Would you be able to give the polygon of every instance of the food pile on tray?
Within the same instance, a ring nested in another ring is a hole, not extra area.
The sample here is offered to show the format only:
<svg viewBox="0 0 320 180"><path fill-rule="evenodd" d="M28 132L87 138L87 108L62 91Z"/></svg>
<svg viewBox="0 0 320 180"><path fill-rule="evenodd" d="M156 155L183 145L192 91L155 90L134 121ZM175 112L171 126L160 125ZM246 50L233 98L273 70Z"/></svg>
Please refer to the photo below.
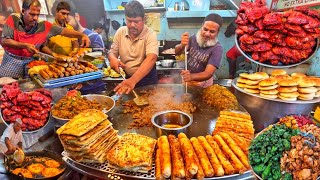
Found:
<svg viewBox="0 0 320 180"><path fill-rule="evenodd" d="M51 107L52 100L52 96L51 92L45 89L37 89L33 91L29 92L23 92L20 90L18 82L13 83L4 85L0 96L1 106L0 104L1 109L1 113L2 117L6 123L10 124L15 122L18 117L22 120L22 125L21 127L23 131L33 131L38 129L44 126L47 122Z"/></svg>
<svg viewBox="0 0 320 180"><path fill-rule="evenodd" d="M217 122L217 126L211 135L188 138L184 133L180 133L177 137L173 135L166 136L162 136L158 139L155 162L156 168L156 178L159 179L163 178L180 179L188 179L195 178L199 179L208 178L216 176L220 176L236 174L240 173L241 174L250 169L250 167L247 155L250 142L253 137L254 130L251 118L249 114L236 111L221 111Z"/></svg>
<svg viewBox="0 0 320 180"><path fill-rule="evenodd" d="M109 66L107 68L103 68L103 73L105 77L117 78L122 76L114 70ZM125 74L126 73L122 70L124 69L120 69L121 72Z"/></svg>
<svg viewBox="0 0 320 180"><path fill-rule="evenodd" d="M66 152L75 160L79 162L88 163L104 163L106 159L106 154L113 146L118 140L117 131L112 127L112 123L108 120L108 116L102 112L98 110L93 109L89 109L80 113L74 117L67 123L58 129L57 133L62 144Z"/></svg>
<svg viewBox="0 0 320 180"><path fill-rule="evenodd" d="M98 68L93 64L89 62L85 61L78 61L79 57L82 57L87 53L91 52L93 50L90 48L80 48L77 54L71 57L66 58L62 57L63 58L57 58L52 62L47 63L34 66L34 62L30 62L28 66L30 65L31 66L29 70L28 71L29 75L34 76L35 74L39 74L42 78L42 79L46 80L60 78L77 75L91 72L98 71Z"/></svg>
<svg viewBox="0 0 320 180"><path fill-rule="evenodd" d="M277 124L270 126L261 132L252 142L249 149L249 158L251 166L256 175L263 179L317 179L320 175L320 171L319 167L320 163L320 128L313 124L310 119L305 118L301 120L302 115L298 116L293 115L281 118ZM300 121L305 121L304 125L298 122Z"/></svg>
<svg viewBox="0 0 320 180"><path fill-rule="evenodd" d="M318 10L309 9L309 6L297 7L293 10L286 11L282 13L278 12L270 12L267 7L264 0L257 0L254 2L242 2L239 8L237 17L235 21L238 25L236 32L240 48L243 51L251 54L253 60L266 64L270 64L275 66L280 65L296 64L308 58L317 49L313 48L317 45L317 39L320 34L319 25L320 27L320 16Z"/></svg>
<svg viewBox="0 0 320 180"><path fill-rule="evenodd" d="M81 96L80 92L76 90L72 90L67 93L67 95L60 99L52 108L52 115L59 118L66 119L70 119L81 112L88 109L96 109L98 110L109 109L112 107L107 107L107 105L100 104L100 103L94 100L88 100L85 96Z"/></svg>
<svg viewBox="0 0 320 180"><path fill-rule="evenodd" d="M142 98L147 99L149 105L141 107L136 105L132 100L123 103L124 108L124 113L128 113L132 114L134 121L130 124L129 129L134 128L138 128L146 126L151 128L152 124L151 119L152 115L158 112L166 110L179 110L189 114L191 114L196 111L196 106L191 102L185 101L187 102L182 102L181 95L174 93L174 89L170 88L161 87L161 88L147 90L143 92L140 92Z"/></svg>
<svg viewBox="0 0 320 180"><path fill-rule="evenodd" d="M247 92L254 94L258 94L262 97L270 99L274 99L279 98L288 101L305 100L305 101L320 97L320 78L316 77L310 77L304 74L300 73L293 73L289 75L283 70L275 70L271 72L271 77L267 74L263 72L258 72L251 74L246 73L242 73L239 75L240 77L237 81L236 86L243 89Z"/></svg>

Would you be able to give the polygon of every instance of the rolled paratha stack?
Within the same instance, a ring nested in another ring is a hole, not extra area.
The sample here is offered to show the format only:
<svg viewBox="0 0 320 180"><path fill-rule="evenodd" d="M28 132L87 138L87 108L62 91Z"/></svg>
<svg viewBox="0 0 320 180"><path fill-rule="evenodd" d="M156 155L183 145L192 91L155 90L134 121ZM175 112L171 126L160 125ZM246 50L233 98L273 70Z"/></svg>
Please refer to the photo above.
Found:
<svg viewBox="0 0 320 180"><path fill-rule="evenodd" d="M112 127L112 123L107 119L107 115L102 112L98 110L93 109L89 109L80 113L73 118L67 123L58 129L57 133L64 148L67 153L75 160L79 162L97 163L101 163L105 162L106 158L106 154L111 148L118 140L117 131Z"/></svg>

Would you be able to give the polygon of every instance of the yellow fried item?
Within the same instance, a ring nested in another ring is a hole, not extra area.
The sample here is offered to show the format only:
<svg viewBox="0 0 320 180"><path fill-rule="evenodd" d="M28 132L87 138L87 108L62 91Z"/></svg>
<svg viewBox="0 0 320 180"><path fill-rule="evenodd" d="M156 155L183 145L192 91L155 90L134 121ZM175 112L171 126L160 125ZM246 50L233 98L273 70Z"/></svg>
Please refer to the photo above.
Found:
<svg viewBox="0 0 320 180"><path fill-rule="evenodd" d="M56 168L60 166L60 163L54 160L47 160L46 162L45 160L45 165L48 167L52 168Z"/></svg>
<svg viewBox="0 0 320 180"><path fill-rule="evenodd" d="M29 171L33 174L40 174L43 170L44 168L45 170L45 166L43 164L37 163L33 163L35 164L32 164L27 167Z"/></svg>
<svg viewBox="0 0 320 180"><path fill-rule="evenodd" d="M12 173L16 175L18 175L20 173L26 178L33 178L33 177L32 173L28 170L23 168L17 168L13 170Z"/></svg>
<svg viewBox="0 0 320 180"><path fill-rule="evenodd" d="M62 171L60 169L56 168L46 168L42 171L42 175L47 178L48 177L52 177L57 175Z"/></svg>

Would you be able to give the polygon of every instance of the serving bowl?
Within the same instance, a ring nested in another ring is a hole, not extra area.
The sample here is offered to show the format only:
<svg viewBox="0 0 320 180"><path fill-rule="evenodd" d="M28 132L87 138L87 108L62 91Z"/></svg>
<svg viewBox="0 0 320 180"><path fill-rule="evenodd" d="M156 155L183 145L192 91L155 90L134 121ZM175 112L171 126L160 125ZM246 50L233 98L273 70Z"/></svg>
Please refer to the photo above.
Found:
<svg viewBox="0 0 320 180"><path fill-rule="evenodd" d="M156 136L159 137L163 135L167 135L172 134L177 136L178 134L182 132L186 134L188 137L188 128L193 122L193 118L188 114L184 112L177 110L165 110L167 111L162 111L157 113L153 115L151 119L152 123L156 128Z"/></svg>
<svg viewBox="0 0 320 180"><path fill-rule="evenodd" d="M176 60L167 59L165 60L160 60L161 65L160 63L160 65L163 67L173 67L175 65L176 61Z"/></svg>
<svg viewBox="0 0 320 180"><path fill-rule="evenodd" d="M85 97L89 100L93 101L94 100L101 104L105 105L110 108L101 110L105 113L107 113L113 109L115 105L115 100L112 98L108 96L97 94L87 94L82 96ZM62 124L66 123L71 119L66 119L55 116L52 113L52 117L56 120L60 121ZM52 106L52 110L54 107L55 106Z"/></svg>

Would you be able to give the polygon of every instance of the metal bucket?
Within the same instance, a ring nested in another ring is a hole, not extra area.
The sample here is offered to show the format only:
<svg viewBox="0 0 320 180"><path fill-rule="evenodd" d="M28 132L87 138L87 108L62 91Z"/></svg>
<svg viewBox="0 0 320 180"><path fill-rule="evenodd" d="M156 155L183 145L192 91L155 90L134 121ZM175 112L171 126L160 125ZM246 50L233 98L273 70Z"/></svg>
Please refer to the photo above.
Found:
<svg viewBox="0 0 320 180"><path fill-rule="evenodd" d="M260 96L256 94L251 94L246 92L242 89L236 86L236 79L232 80L232 85L235 89L235 95L238 101L250 114L254 124L255 132L259 132L268 126L277 122L279 118L291 114L308 114L313 110L314 104L320 102L320 98L308 101L303 101L299 100L295 101L286 101L279 99L268 99Z"/></svg>

